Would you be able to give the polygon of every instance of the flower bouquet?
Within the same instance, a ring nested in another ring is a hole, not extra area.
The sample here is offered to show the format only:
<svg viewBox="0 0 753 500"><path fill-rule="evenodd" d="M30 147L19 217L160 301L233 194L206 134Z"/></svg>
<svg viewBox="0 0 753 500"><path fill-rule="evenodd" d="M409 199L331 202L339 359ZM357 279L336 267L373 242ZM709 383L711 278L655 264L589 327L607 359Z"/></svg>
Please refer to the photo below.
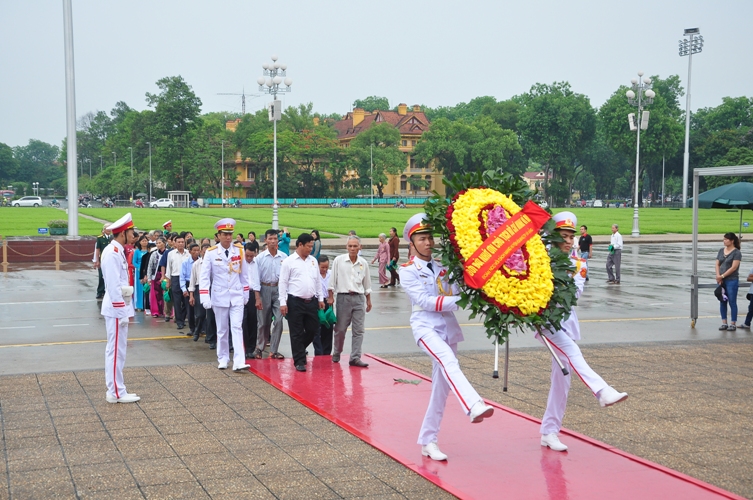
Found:
<svg viewBox="0 0 753 500"><path fill-rule="evenodd" d="M573 271L570 259L553 244L562 240L547 212L531 201L533 194L521 178L499 171L491 170L454 176L444 181L448 196L435 195L425 202L426 217L441 241L436 250L450 272L451 280L460 286L461 298L458 305L471 308L471 318L483 315L487 336L503 343L513 329L558 329L576 301L576 287L568 273Z"/></svg>

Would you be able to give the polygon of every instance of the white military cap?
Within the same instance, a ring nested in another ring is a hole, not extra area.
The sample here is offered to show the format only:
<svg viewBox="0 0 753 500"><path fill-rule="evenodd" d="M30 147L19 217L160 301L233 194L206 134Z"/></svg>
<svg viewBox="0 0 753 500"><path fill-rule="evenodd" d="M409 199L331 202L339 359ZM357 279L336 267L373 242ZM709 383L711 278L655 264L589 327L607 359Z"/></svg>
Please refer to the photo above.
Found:
<svg viewBox="0 0 753 500"><path fill-rule="evenodd" d="M424 219L427 217L425 213L417 213L410 218L407 222L404 228L403 235L404 239L408 242L410 242L410 239L413 234L428 232L431 234L432 230L431 226L426 223Z"/></svg>
<svg viewBox="0 0 753 500"><path fill-rule="evenodd" d="M216 223L214 227L219 232L226 232L233 233L236 222L233 218L223 218Z"/></svg>
<svg viewBox="0 0 753 500"><path fill-rule="evenodd" d="M577 224L577 217L573 213L568 211L563 211L565 212L560 212L554 215L553 219L555 223L555 230L571 230L575 232Z"/></svg>
<svg viewBox="0 0 753 500"><path fill-rule="evenodd" d="M132 219L131 213L127 213L122 217L106 228L114 234L117 234L134 227Z"/></svg>

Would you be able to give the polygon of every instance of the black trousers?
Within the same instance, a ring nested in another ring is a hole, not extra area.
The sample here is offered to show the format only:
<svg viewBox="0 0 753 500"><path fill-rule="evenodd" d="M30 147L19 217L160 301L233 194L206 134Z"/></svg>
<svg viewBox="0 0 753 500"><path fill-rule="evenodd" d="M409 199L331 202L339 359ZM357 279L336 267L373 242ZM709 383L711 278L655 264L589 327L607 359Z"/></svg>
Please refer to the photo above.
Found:
<svg viewBox="0 0 753 500"><path fill-rule="evenodd" d="M255 304L256 304L253 291L251 291L251 298L244 307L243 325L242 326L244 343L246 354L250 354L253 352L257 342L257 331L258 327L257 322L257 310Z"/></svg>
<svg viewBox="0 0 753 500"><path fill-rule="evenodd" d="M206 315L204 332L206 333L205 342L211 344L216 344L217 340L217 332L215 318L212 308L204 310Z"/></svg>
<svg viewBox="0 0 753 500"><path fill-rule="evenodd" d="M183 296L183 293L180 286L180 276L171 276L171 288L175 321L176 325L181 325L185 324L187 309L187 298Z"/></svg>
<svg viewBox="0 0 753 500"><path fill-rule="evenodd" d="M98 267L98 280L97 293L97 297L103 297L105 293L106 290L102 272L101 267Z"/></svg>
<svg viewBox="0 0 753 500"><path fill-rule="evenodd" d="M193 330L194 334L199 334L205 331L206 323L206 312L200 302L196 300L196 293L195 296L195 305L193 306L194 314L194 326Z"/></svg>
<svg viewBox="0 0 753 500"><path fill-rule="evenodd" d="M320 325L319 331L316 335L313 341L315 355L330 355L332 350L333 340L333 326L327 327L321 323ZM325 311L333 307L325 303Z"/></svg>
<svg viewBox="0 0 753 500"><path fill-rule="evenodd" d="M295 366L306 364L306 348L313 340L320 326L318 318L318 302L316 297L306 300L290 295L288 295L287 303L288 309L287 317L290 334L291 349Z"/></svg>

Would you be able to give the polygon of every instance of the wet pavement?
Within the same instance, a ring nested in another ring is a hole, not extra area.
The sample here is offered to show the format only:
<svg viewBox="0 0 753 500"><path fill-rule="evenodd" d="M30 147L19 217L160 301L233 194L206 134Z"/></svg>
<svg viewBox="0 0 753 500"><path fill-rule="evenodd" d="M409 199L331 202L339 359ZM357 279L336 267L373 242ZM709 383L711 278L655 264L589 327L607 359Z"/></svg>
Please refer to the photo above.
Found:
<svg viewBox="0 0 753 500"><path fill-rule="evenodd" d="M251 375L243 376L217 371L215 354L202 340L196 344L169 323L138 314L130 326L126 379L129 389L144 397L138 405L109 405L104 402L104 325L95 298L96 272L85 264L66 264L58 272L48 266L12 266L0 276L0 421L4 427L0 466L0 498L42 498L57 490L62 497L108 497L114 487L109 472L125 480L124 498L211 497L233 494L239 497L279 498L350 497L441 498L442 491ZM697 328L690 327L689 304L690 244L629 244L623 252L621 285L606 284L606 247L595 246L588 285L579 307L585 357L608 382L632 394L628 403L607 412L600 410L581 383L574 383L565 426L633 453L749 497L753 495L750 477L753 416L751 409L753 337L749 331L719 332L718 303L710 290L701 291ZM460 315L467 339L461 346L461 366L483 396L540 418L544 411L550 359L529 333L511 338L510 392L501 392L501 379L491 379L493 351L479 324ZM367 316L364 349L426 374L431 369L415 345L409 330L410 307L401 289L374 289L372 312ZM699 262L703 282L712 283L717 243L700 244ZM740 324L747 309L746 286L740 286ZM290 356L287 334L281 344L281 353ZM367 249L363 255L370 260L375 252ZM751 266L742 262L743 276Z"/></svg>

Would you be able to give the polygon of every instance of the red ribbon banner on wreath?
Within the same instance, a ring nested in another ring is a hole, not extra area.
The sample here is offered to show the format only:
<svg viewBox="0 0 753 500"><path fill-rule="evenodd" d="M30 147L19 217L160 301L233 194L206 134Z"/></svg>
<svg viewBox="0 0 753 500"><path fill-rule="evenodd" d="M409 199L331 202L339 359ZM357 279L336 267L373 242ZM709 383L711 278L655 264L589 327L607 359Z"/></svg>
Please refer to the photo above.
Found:
<svg viewBox="0 0 753 500"><path fill-rule="evenodd" d="M481 289L509 257L535 235L551 216L534 202L528 201L524 206L521 211L510 218L485 240L482 244L465 263L464 278L466 284L475 289Z"/></svg>

